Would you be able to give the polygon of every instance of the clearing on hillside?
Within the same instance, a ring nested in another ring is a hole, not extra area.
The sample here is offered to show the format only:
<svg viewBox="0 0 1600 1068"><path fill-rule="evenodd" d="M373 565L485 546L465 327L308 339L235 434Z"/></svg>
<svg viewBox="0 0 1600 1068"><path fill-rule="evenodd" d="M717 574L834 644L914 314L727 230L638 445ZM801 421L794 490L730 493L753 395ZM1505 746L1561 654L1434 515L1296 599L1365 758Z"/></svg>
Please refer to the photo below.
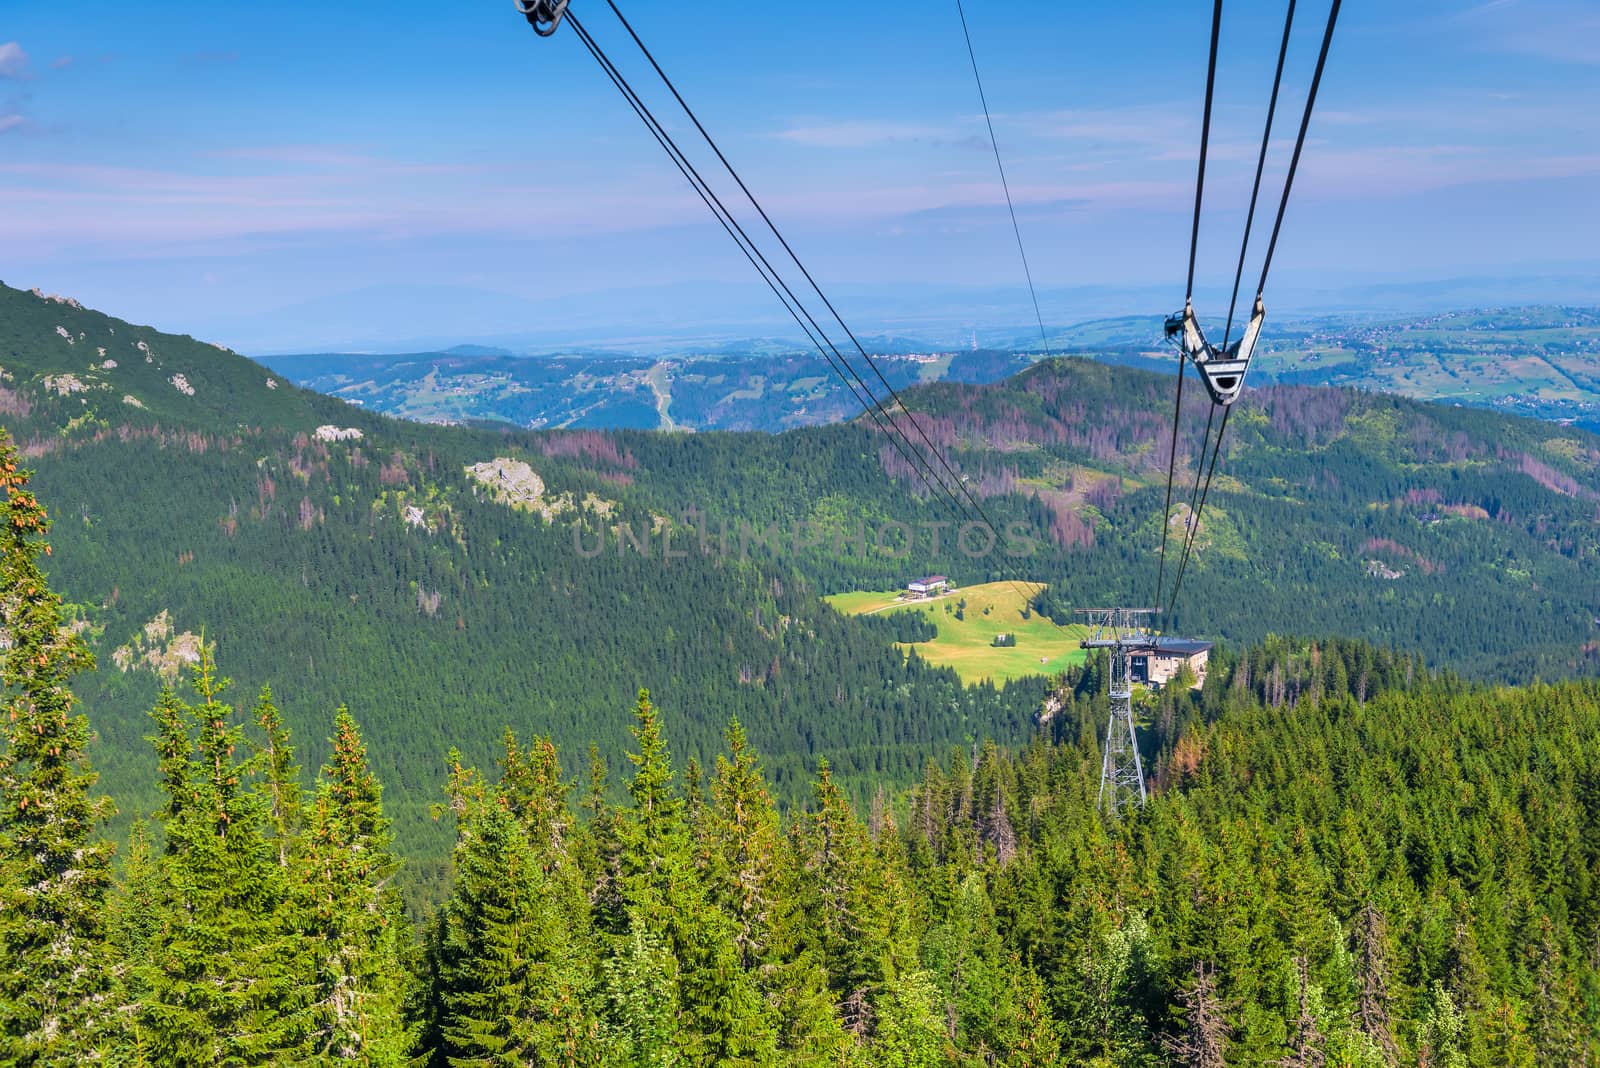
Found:
<svg viewBox="0 0 1600 1068"><path fill-rule="evenodd" d="M1035 583L1019 584L1003 581L956 589L943 595L923 600L902 600L900 591L845 593L824 598L835 610L851 616L888 612L922 612L939 630L934 640L899 644L904 651L913 649L929 663L954 668L965 683L974 684L986 679L999 683L1026 676L1053 675L1084 661L1086 654L1077 644L1088 632L1080 625L1061 626L1033 611L1024 619L1025 597L1031 598L1043 585ZM1014 635L1015 646L995 647L997 636ZM963 619L955 618L959 606Z"/></svg>

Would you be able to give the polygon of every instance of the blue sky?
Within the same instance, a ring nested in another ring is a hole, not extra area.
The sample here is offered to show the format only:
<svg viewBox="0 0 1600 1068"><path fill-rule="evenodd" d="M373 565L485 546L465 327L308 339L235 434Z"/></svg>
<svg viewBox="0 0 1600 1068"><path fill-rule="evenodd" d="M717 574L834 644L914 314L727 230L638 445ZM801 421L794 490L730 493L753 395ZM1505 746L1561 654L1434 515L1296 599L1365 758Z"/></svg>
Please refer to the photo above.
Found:
<svg viewBox="0 0 1600 1068"><path fill-rule="evenodd" d="M272 5L126 4L10 0L0 18L0 279L72 295L119 315L262 350L356 337L330 307L363 316L359 341L502 333L530 314L558 326L564 306L596 308L642 330L661 318L714 317L719 299L751 301L750 270L567 30L537 39L506 0L458 4L281 1ZM1295 291L1477 275L1600 273L1600 5L1574 0L1346 4L1274 276ZM624 9L820 278L852 294L851 319L874 324L873 294L883 287L1016 290L1022 280L953 4L890 1L842 8L713 0L681 6L629 0ZM1210 6L1198 0L1111 5L969 0L968 13L1037 281L1048 292L1088 286L1181 293ZM1279 3L1227 4L1201 280L1211 288L1230 276L1283 8ZM1280 132L1288 139L1308 80L1325 4L1303 1ZM575 0L574 9L654 102L665 102L600 0Z"/></svg>

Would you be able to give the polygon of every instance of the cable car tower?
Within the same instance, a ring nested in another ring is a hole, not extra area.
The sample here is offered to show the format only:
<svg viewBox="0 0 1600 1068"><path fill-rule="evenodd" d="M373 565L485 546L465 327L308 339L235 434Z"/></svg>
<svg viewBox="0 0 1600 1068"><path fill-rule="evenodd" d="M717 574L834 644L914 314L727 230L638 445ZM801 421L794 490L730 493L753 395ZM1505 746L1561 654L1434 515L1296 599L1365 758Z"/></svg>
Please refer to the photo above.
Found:
<svg viewBox="0 0 1600 1068"><path fill-rule="evenodd" d="M1130 661L1133 653L1152 650L1157 642L1149 620L1159 609L1112 608L1077 610L1077 614L1085 617L1090 633L1080 644L1081 649L1109 649L1110 674L1108 679L1109 715L1104 741L1102 776L1097 805L1115 819L1128 807L1142 807L1147 797L1133 719Z"/></svg>

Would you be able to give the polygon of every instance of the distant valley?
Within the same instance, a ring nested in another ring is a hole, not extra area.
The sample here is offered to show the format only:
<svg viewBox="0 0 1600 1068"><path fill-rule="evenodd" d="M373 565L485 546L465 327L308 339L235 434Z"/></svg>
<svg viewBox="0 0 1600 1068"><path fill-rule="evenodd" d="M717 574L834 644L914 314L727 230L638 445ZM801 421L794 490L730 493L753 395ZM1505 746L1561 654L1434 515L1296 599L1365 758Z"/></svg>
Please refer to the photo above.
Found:
<svg viewBox="0 0 1600 1068"><path fill-rule="evenodd" d="M821 358L748 343L722 351L648 356L607 353L519 356L504 352L478 353L469 347L438 353L372 356L328 354L269 357L264 362L304 386L374 411L432 423L500 422L532 429L584 428L776 431L843 421L861 414L859 405ZM942 381L989 382L1008 376L1033 362L1025 355L983 350L951 353L899 351L875 354L886 379L898 390L922 383Z"/></svg>
<svg viewBox="0 0 1600 1068"><path fill-rule="evenodd" d="M301 385L379 412L433 423L499 422L532 429L581 428L774 431L846 420L860 414L859 405L819 356L766 340L731 342L707 349L524 355L505 350L466 345L439 352L394 355L312 354L265 357L264 362ZM1252 382L1343 386L1507 412L1600 429L1600 309L1534 306L1401 317L1342 316L1270 320ZM1043 356L1041 345L1017 337L1014 349L952 349L911 337L871 346L887 380L897 389L939 381L986 383L1010 376ZM1050 336L1050 351L1171 373L1175 360L1162 342L1160 317L1126 317L1085 322Z"/></svg>

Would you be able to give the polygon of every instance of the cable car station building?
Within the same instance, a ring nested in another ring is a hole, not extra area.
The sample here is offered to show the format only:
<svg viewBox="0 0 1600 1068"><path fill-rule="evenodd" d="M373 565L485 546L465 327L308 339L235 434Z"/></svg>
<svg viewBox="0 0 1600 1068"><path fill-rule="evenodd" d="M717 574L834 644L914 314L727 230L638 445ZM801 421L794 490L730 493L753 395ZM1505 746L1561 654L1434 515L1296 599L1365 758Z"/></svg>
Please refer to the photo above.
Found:
<svg viewBox="0 0 1600 1068"><path fill-rule="evenodd" d="M1205 682L1212 643L1195 639L1157 638L1149 648L1132 651L1130 659L1130 673L1132 681L1145 684L1154 688L1163 687L1176 677L1185 664L1189 667L1195 678L1194 688L1198 689Z"/></svg>

